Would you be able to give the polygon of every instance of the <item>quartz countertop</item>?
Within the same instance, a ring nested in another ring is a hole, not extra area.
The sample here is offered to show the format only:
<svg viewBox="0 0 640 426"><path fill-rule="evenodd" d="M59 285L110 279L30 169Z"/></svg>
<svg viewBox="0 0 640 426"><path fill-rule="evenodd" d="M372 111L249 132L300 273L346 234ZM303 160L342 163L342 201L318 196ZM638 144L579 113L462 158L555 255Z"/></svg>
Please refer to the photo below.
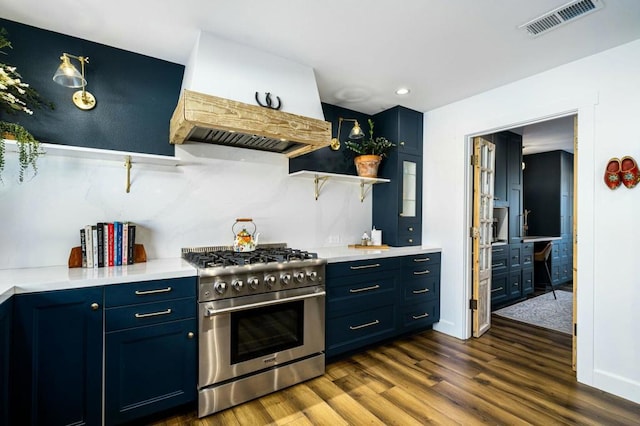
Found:
<svg viewBox="0 0 640 426"><path fill-rule="evenodd" d="M333 263L390 257L405 256L426 253L440 252L442 248L427 246L391 247L383 249L359 249L340 246L334 247L322 247L309 249L308 251L317 253L319 258L327 259L327 263Z"/></svg>
<svg viewBox="0 0 640 426"><path fill-rule="evenodd" d="M180 258L170 258L168 259L157 259L131 265L97 268L70 268L66 266L56 266L36 268L8 269L0 270L0 303L14 294L77 288L153 280L185 277L198 275L196 269L187 262Z"/></svg>
<svg viewBox="0 0 640 426"><path fill-rule="evenodd" d="M167 259L155 259L145 262L131 265L97 268L70 268L66 265L35 268L8 269L0 270L0 304L15 294L78 288L153 280L197 276L197 269L181 258L169 258ZM442 248L425 246L393 247L382 249L359 249L339 246L307 249L308 251L317 253L318 257L326 259L328 263L333 263L351 261L439 252Z"/></svg>

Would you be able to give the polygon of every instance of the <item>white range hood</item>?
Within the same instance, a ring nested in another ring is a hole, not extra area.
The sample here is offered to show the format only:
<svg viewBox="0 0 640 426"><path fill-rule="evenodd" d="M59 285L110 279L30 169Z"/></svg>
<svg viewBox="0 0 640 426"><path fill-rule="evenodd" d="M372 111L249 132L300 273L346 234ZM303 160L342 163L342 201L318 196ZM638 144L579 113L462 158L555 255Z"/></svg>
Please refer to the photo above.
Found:
<svg viewBox="0 0 640 426"><path fill-rule="evenodd" d="M186 67L180 100L171 120L170 143L201 142L282 153L290 157L298 156L329 145L331 138L331 124L324 120L313 69L259 50L225 40L205 32L201 32ZM267 105L267 93L270 93L272 109L257 104Z"/></svg>

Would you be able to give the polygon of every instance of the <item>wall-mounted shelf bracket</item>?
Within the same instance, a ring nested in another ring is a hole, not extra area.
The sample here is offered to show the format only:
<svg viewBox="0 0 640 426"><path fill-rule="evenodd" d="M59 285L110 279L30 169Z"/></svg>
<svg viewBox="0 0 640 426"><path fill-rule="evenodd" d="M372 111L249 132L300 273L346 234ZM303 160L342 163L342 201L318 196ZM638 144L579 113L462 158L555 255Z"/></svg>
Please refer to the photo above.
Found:
<svg viewBox="0 0 640 426"><path fill-rule="evenodd" d="M300 177L313 179L314 183L314 195L316 200L318 200L321 190L328 180L332 180L353 183L359 183L360 187L360 201L363 202L367 195L371 190L373 184L390 182L390 179L378 178L366 178L358 176L328 173L303 170L297 172L291 173L289 177Z"/></svg>
<svg viewBox="0 0 640 426"><path fill-rule="evenodd" d="M131 156L126 156L125 159L125 163L124 165L127 170L126 173L126 193L130 193L130 185L131 187L130 181L131 161Z"/></svg>

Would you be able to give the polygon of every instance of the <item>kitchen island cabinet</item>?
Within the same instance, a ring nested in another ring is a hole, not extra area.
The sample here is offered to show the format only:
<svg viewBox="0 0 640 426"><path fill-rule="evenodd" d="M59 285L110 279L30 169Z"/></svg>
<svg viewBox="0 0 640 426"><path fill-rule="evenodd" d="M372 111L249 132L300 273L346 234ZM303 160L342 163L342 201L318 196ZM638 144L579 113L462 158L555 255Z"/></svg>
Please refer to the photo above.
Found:
<svg viewBox="0 0 640 426"><path fill-rule="evenodd" d="M102 309L103 287L92 287L79 289L52 291L28 294L19 294L15 296L11 402L13 424L30 425L50 424L55 425L81 424L98 425L101 421L103 332Z"/></svg>
<svg viewBox="0 0 640 426"><path fill-rule="evenodd" d="M197 360L196 283L195 276L168 280L159 280L105 287L105 420L108 425L124 423L171 408L195 401L196 395Z"/></svg>

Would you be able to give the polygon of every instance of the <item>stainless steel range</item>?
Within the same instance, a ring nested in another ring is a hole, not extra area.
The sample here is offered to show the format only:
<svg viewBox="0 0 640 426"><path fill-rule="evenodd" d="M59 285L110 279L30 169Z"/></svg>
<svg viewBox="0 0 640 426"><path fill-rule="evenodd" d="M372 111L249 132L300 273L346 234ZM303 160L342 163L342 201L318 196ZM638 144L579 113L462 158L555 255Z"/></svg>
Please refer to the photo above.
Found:
<svg viewBox="0 0 640 426"><path fill-rule="evenodd" d="M198 268L199 284L198 308L199 332L198 416L202 417L283 388L323 374L325 367L325 313L325 261L313 253L287 248L285 244L261 245L253 252L234 252L231 247L206 247L182 249L184 258Z"/></svg>

